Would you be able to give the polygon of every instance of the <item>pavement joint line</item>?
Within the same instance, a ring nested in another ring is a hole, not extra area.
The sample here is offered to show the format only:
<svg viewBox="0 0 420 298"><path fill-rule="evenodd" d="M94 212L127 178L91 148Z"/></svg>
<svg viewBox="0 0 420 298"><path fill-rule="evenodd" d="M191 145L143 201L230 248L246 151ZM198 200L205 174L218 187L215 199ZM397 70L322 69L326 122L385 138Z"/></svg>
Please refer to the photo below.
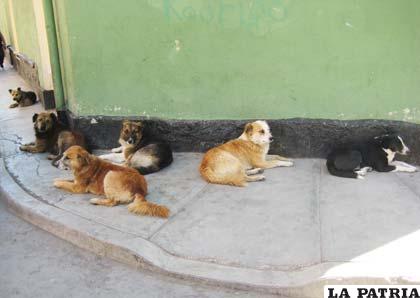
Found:
<svg viewBox="0 0 420 298"><path fill-rule="evenodd" d="M394 173L393 173L397 178L401 185L402 185L406 188L410 190L413 194L415 194L416 197L420 199L420 193L419 193L413 188L412 187L412 186L408 184L398 175Z"/></svg>
<svg viewBox="0 0 420 298"><path fill-rule="evenodd" d="M322 161L318 160L318 177L316 180L317 185L316 194L318 205L318 211L319 231L319 236L320 262L321 264L324 260L323 249L322 242L323 244L322 231L322 212L321 207L322 209L321 198L322 178L322 167L321 162Z"/></svg>
<svg viewBox="0 0 420 298"><path fill-rule="evenodd" d="M114 230L122 233L129 234L135 238L147 239L145 238L132 232L122 230L115 226L104 223L82 215L73 211L73 210L61 207L54 204L52 204L50 205L56 208L69 213L73 215L89 221L90 222L99 225L101 225ZM65 199L63 195L63 200Z"/></svg>
<svg viewBox="0 0 420 298"><path fill-rule="evenodd" d="M185 210L186 206L195 201L194 199L204 192L204 190L208 188L210 184L208 183L207 183L194 195L193 195L184 203L182 205L175 214L168 219L165 223L160 226L154 231L145 239L150 240L162 230L163 230L164 227L171 222L173 222L177 216ZM199 199L200 198L196 199L199 200Z"/></svg>

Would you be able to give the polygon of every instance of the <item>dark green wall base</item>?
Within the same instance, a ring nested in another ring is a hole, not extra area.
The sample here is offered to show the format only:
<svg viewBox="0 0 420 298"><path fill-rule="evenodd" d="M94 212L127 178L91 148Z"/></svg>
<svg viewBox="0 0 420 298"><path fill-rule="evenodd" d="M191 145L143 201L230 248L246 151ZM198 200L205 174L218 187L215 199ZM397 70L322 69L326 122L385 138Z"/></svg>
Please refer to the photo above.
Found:
<svg viewBox="0 0 420 298"><path fill-rule="evenodd" d="M40 84L37 65L31 60L24 55L19 53L15 53L14 49L10 46L9 48L11 59L13 65L16 69L21 77L31 86L33 90L37 95L38 98L41 102L45 109L54 109L55 107L54 90L46 90L41 87Z"/></svg>
<svg viewBox="0 0 420 298"><path fill-rule="evenodd" d="M324 158L332 148L338 144L358 139L365 139L387 133L399 133L404 139L407 145L412 151L411 155L400 159L420 164L420 125L406 122L381 120L357 120L347 121L312 119L286 119L282 120L268 120L274 139L270 152L291 157L307 157ZM223 120L219 121L179 120L170 120L130 118L134 120L142 120L154 134L171 142L174 151L202 152L214 146L239 136L248 120L239 121ZM68 112L68 118L71 126L85 134L89 143L92 148L111 148L119 146L117 142L121 125L123 118L106 116L76 117Z"/></svg>

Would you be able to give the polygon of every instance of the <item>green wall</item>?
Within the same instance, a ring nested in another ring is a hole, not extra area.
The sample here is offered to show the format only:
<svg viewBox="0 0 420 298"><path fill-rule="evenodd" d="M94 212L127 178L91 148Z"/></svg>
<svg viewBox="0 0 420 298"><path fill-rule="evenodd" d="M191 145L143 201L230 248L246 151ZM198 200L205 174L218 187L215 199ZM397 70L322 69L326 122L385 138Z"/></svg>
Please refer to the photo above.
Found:
<svg viewBox="0 0 420 298"><path fill-rule="evenodd" d="M63 1L55 0L54 3L66 101L71 111L79 115L139 115L164 118L195 119L289 118L294 117L345 119L379 118L404 120L420 123L420 1L416 0L223 0L109 0L93 1L79 0Z"/></svg>
<svg viewBox="0 0 420 298"><path fill-rule="evenodd" d="M35 62L39 64L40 60L40 54L38 37L36 28L36 24L32 0L13 0L13 10L14 18L16 22L16 29L19 48L19 51Z"/></svg>
<svg viewBox="0 0 420 298"><path fill-rule="evenodd" d="M11 34L9 28L9 20L8 15L9 11L7 2L3 0L4 1L0 1L0 33L1 31L6 41L6 43L10 43L11 39Z"/></svg>
<svg viewBox="0 0 420 298"><path fill-rule="evenodd" d="M8 33L7 42L11 44L14 48L18 47L19 52L27 56L31 60L35 62L39 70L43 70L42 69L40 47L33 4L33 0L13 0L13 4L11 8L7 0L0 0L0 10L1 8L0 16L2 20L0 24L3 28L3 23L7 24ZM10 17L10 12L13 14L16 28L16 34L17 46L14 42L12 35L12 21ZM45 79L43 76L43 72L39 71L39 76L40 84L43 88Z"/></svg>

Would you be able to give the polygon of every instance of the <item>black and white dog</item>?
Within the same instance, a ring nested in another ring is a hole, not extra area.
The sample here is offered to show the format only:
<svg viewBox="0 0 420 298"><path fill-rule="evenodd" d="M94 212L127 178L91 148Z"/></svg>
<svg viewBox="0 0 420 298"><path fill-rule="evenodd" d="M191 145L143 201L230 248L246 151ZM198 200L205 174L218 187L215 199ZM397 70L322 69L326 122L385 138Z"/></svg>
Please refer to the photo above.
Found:
<svg viewBox="0 0 420 298"><path fill-rule="evenodd" d="M405 155L409 152L409 148L405 145L403 139L397 135L382 135L366 142L346 144L335 149L328 155L326 163L329 173L335 176L341 177L363 179L367 172L373 170L380 172L395 172L399 171L406 172L413 172L418 171L416 167L400 161L394 161L395 155L398 154Z"/></svg>

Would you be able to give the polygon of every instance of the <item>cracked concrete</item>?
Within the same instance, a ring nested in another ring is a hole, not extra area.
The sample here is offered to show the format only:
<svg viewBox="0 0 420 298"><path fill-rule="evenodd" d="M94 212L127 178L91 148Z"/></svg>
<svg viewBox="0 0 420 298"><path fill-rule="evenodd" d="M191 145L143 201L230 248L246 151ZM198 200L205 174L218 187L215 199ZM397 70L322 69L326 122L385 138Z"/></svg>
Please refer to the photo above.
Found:
<svg viewBox="0 0 420 298"><path fill-rule="evenodd" d="M294 167L273 169L265 171L266 181L252 184L245 188L206 184L199 176L198 167L202 155L198 153L176 153L173 164L161 172L146 176L149 187L148 200L170 207L171 217L167 220L130 214L125 205L111 208L90 205L88 201L93 195L72 195L56 189L51 185L54 178L71 178L70 172L62 171L51 166L46 154L32 154L20 152L17 145L33 140L31 117L33 112L41 110L39 105L13 111L4 108L8 99L3 88L0 92L0 119L8 119L0 127L0 152L4 165L0 185L3 190L1 198L23 218L79 246L129 264L151 268L161 273L243 289L253 289L291 296L310 297L320 294L325 283L344 282L420 282L418 251L420 244L420 173L369 173L364 181L332 177L327 173L323 159L297 159ZM15 118L7 117L10 112Z"/></svg>

